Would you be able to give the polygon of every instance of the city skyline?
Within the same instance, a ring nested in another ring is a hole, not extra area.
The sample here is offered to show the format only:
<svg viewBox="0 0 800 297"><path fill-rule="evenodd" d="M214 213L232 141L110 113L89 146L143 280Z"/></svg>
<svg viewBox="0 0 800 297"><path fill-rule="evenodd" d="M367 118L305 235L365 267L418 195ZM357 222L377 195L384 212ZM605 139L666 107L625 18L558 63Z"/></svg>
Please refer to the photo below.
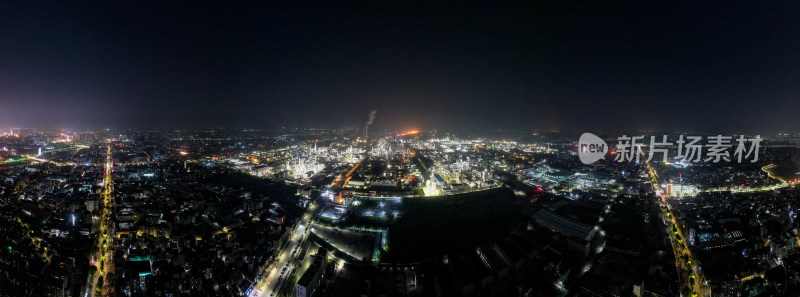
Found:
<svg viewBox="0 0 800 297"><path fill-rule="evenodd" d="M95 297L533 297L657 297L798 296L800 281L800 78L800 2L710 1L585 1L563 0L470 2L310 1L179 2L165 1L44 1L6 1L0 12L0 296Z"/></svg>
<svg viewBox="0 0 800 297"><path fill-rule="evenodd" d="M0 239L0 294L12 296L248 296L430 296L581 296L581 291L597 295L654 296L793 296L800 267L800 238L796 210L800 205L800 134L740 135L581 135L580 139L569 133L500 133L487 137L419 130L368 133L359 129L248 130L244 129L104 129L97 131L16 128L0 130L0 228L6 236ZM365 119L377 121L378 112L371 112Z"/></svg>

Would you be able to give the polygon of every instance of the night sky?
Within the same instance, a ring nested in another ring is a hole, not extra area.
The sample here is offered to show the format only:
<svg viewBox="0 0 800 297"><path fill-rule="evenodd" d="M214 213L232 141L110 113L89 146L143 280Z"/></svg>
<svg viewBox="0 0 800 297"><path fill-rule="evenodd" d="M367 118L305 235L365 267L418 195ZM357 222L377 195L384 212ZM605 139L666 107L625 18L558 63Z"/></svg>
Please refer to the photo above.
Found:
<svg viewBox="0 0 800 297"><path fill-rule="evenodd" d="M684 4L637 1L622 2L561 0L515 4L391 5L376 1L359 2L350 6L240 2L238 6L215 4L105 1L95 3L8 1L0 7L0 127L186 127L219 126L249 128L292 127L363 127L371 110L377 110L376 129L523 129L597 131L636 129L683 130L718 133L800 131L800 5L787 1L688 1Z"/></svg>

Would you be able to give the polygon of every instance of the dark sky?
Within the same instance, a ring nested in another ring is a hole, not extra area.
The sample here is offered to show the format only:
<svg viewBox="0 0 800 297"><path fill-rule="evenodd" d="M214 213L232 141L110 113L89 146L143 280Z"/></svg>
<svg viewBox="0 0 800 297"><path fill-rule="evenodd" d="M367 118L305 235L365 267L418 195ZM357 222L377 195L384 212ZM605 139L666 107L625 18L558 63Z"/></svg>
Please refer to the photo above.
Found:
<svg viewBox="0 0 800 297"><path fill-rule="evenodd" d="M238 2L238 6L214 4L107 1L95 3L9 1L0 6L0 126L29 127L54 126L93 127L156 126L218 126L264 128L280 125L307 127L362 127L370 110L377 110L376 129L433 128L497 129L524 128L593 131L616 129L679 129L725 133L759 131L800 132L800 6L789 1L688 1L688 5L673 1L585 2L561 0L511 4L391 5L369 0L345 7L334 4L268 4L281 1Z"/></svg>

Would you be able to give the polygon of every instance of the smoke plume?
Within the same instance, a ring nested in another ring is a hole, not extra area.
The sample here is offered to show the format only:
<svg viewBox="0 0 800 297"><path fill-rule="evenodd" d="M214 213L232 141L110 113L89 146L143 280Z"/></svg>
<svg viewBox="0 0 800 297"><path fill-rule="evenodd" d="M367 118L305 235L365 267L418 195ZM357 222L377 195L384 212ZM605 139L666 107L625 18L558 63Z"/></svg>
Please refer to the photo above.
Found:
<svg viewBox="0 0 800 297"><path fill-rule="evenodd" d="M371 125L373 122L377 113L377 110L372 110L369 115L369 119L366 125Z"/></svg>

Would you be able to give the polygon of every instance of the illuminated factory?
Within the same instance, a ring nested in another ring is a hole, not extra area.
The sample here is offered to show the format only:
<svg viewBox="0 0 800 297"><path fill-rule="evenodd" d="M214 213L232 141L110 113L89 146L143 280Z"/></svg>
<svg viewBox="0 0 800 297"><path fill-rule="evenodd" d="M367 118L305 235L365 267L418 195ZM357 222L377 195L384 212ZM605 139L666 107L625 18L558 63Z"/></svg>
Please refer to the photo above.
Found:
<svg viewBox="0 0 800 297"><path fill-rule="evenodd" d="M297 158L292 161L286 161L285 169L290 173L288 175L298 179L310 178L312 176L316 173L325 169L325 165L319 162L316 152L317 150L316 143L315 143L310 155L310 156L301 157L301 150L297 149Z"/></svg>

